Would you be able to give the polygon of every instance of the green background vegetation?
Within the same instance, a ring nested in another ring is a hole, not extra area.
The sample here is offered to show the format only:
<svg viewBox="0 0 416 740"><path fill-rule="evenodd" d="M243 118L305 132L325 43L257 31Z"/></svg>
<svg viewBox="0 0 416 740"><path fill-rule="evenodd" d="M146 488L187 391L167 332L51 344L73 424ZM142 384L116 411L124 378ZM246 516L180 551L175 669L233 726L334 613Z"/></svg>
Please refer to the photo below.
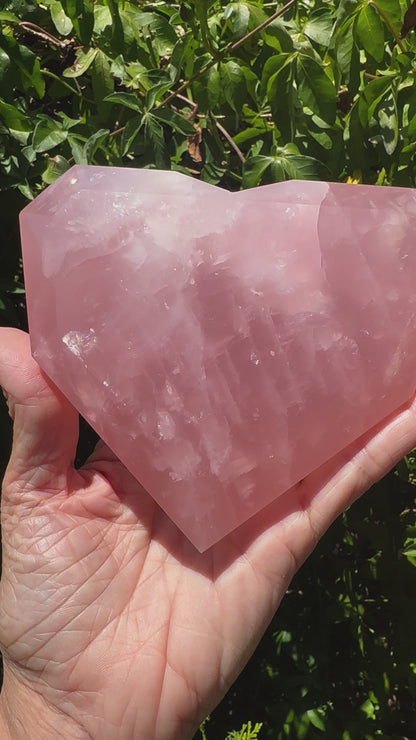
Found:
<svg viewBox="0 0 416 740"><path fill-rule="evenodd" d="M297 0L282 13L277 3L257 1L187 0L183 2L91 0L13 0L0 4L0 324L27 327L18 231L18 211L34 196L74 163L174 169L231 190L294 178L362 182L385 186L415 187L416 112L416 42L413 31L399 37L407 4L402 0ZM336 522L297 577L251 662L224 700L198 733L198 740L326 738L344 740L416 738L416 634L414 629L416 545L415 458L411 455ZM4 409L0 422L0 467L5 467L10 443L10 426ZM84 453L89 432L83 431Z"/></svg>

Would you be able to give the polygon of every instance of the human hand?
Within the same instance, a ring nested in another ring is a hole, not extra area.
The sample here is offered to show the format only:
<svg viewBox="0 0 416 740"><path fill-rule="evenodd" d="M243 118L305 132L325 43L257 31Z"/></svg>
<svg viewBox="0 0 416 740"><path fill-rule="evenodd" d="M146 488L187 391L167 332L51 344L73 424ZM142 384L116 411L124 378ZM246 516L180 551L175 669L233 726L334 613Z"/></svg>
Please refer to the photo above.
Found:
<svg viewBox="0 0 416 740"><path fill-rule="evenodd" d="M295 573L332 521L375 481L387 472L416 442L415 403L403 409L365 438L356 442L204 554L199 554L102 442L80 471L72 467L78 434L78 414L43 375L30 354L28 335L13 329L0 329L0 383L5 390L14 424L13 452L3 483L2 514L3 540L3 574L0 586L0 643L4 659L4 682L0 705L1 738L41 740L58 737L100 740L184 740L192 737L200 722L221 699L247 661L266 628Z"/></svg>

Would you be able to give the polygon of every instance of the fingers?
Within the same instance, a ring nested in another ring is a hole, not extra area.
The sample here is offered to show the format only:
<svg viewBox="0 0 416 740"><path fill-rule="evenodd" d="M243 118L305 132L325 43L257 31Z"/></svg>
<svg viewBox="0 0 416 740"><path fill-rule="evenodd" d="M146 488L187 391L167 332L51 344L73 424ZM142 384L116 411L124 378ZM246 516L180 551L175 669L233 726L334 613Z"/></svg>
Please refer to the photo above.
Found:
<svg viewBox="0 0 416 740"><path fill-rule="evenodd" d="M416 401L414 400L407 406L402 408L362 438L351 445L343 452L314 474L311 481L315 485L321 483L321 489L318 495L310 500L310 515L318 533L324 533L335 518L375 483L388 473L397 462L416 445Z"/></svg>
<svg viewBox="0 0 416 740"><path fill-rule="evenodd" d="M354 442L256 515L239 529L240 546L249 547L251 563L260 571L267 571L272 580L284 561L283 551L290 554L287 569L287 582L300 566L335 519L359 497L388 472L416 443L416 401L414 400L363 436Z"/></svg>
<svg viewBox="0 0 416 740"><path fill-rule="evenodd" d="M9 412L14 421L13 448L11 457L4 481L4 489L17 486L19 490L40 490L45 493L56 491L64 484L68 470L72 464L75 453L78 436L78 414L51 382L42 374L30 351L29 336L19 330L8 328L0 328L0 382L9 406Z"/></svg>

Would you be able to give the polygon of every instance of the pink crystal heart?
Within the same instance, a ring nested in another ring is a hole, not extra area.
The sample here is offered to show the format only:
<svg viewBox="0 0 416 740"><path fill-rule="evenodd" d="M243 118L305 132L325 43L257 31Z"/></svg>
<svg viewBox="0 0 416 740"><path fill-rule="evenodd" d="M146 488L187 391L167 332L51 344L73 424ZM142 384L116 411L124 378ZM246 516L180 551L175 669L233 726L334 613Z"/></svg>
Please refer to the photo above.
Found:
<svg viewBox="0 0 416 740"><path fill-rule="evenodd" d="M405 402L414 394L416 370L416 191L404 189L292 181L232 194L174 172L75 166L25 208L20 217L32 349L37 362L197 548L204 551Z"/></svg>

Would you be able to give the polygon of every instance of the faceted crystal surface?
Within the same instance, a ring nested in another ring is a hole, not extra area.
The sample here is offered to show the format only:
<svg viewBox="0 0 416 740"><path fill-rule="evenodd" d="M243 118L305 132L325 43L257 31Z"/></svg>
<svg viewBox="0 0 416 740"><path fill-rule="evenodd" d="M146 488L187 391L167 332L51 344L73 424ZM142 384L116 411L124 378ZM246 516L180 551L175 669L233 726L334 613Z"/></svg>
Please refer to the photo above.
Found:
<svg viewBox="0 0 416 740"><path fill-rule="evenodd" d="M32 350L38 363L196 547L202 552L412 397L416 383L416 191L402 189L291 181L233 194L174 172L76 166L70 170L22 211L21 225Z"/></svg>

